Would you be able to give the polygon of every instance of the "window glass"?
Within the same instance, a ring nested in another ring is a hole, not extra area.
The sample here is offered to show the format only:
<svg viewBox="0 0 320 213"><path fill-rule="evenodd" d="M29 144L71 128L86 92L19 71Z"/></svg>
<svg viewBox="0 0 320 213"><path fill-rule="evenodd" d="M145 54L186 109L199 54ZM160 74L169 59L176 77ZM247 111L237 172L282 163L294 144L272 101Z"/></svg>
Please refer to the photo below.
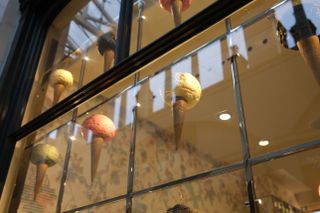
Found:
<svg viewBox="0 0 320 213"><path fill-rule="evenodd" d="M42 52L25 116L24 121L25 123L48 109L81 87L94 79L111 68L114 64L114 58L117 28L121 1L92 0L92 1L85 0L83 1L71 1L60 13L56 18L50 27L48 33Z"/></svg>
<svg viewBox="0 0 320 213"><path fill-rule="evenodd" d="M299 3L292 1L286 1L281 4L275 5L272 10L265 8L266 12L257 17L249 18L246 24L241 25L234 29L229 37L229 46L237 47L240 56L237 59L238 71L240 75L240 80L244 109L251 154L255 155L314 140L319 139L320 121L319 101L320 93L319 86L320 54L319 37L320 17L318 12L320 8L319 2L310 0ZM260 3L256 2L258 8Z"/></svg>
<svg viewBox="0 0 320 213"><path fill-rule="evenodd" d="M208 212L249 212L249 208L246 204L247 196L243 170L233 172L207 178L181 184L173 187L169 187L161 190L153 191L133 198L133 213L166 212L170 213L179 212L189 212L193 213Z"/></svg>
<svg viewBox="0 0 320 213"><path fill-rule="evenodd" d="M203 0L199 1L195 0L194 1L190 0L137 0L135 4L133 12L133 16L131 46L131 51L132 53L137 51L136 47L139 31L139 23L144 26L141 29L141 47L145 46L152 42L190 18L204 9L215 2L217 0Z"/></svg>
<svg viewBox="0 0 320 213"><path fill-rule="evenodd" d="M319 183L320 175L318 171L320 159L320 148L304 152L279 159L260 164L253 167L253 170L255 185L257 199L261 199L259 206L260 213L271 212L291 212L295 213L306 212L314 212L320 208L319 192L320 187Z"/></svg>

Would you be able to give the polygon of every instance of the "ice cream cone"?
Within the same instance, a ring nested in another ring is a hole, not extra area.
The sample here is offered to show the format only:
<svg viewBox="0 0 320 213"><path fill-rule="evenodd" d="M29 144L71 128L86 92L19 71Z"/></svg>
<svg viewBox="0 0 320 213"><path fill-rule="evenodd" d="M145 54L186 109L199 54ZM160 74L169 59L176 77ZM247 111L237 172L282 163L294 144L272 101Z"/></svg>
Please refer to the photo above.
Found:
<svg viewBox="0 0 320 213"><path fill-rule="evenodd" d="M37 171L35 184L34 193L34 199L35 201L37 197L41 187L43 181L48 167L48 164L44 163L39 163L41 164L37 164Z"/></svg>
<svg viewBox="0 0 320 213"><path fill-rule="evenodd" d="M108 71L113 64L114 60L114 50L112 49L106 49L106 50L103 55L104 55L104 72Z"/></svg>
<svg viewBox="0 0 320 213"><path fill-rule="evenodd" d="M57 104L61 96L65 89L65 85L60 83L58 83L54 85L54 92L53 105Z"/></svg>
<svg viewBox="0 0 320 213"><path fill-rule="evenodd" d="M185 113L187 109L187 100L184 98L180 96L177 96L176 99L175 103L173 105L173 118L174 132L174 136L176 147L176 151L180 145L181 138L184 121L185 115Z"/></svg>
<svg viewBox="0 0 320 213"><path fill-rule="evenodd" d="M307 38L302 39L297 42L297 45L300 53L302 57L306 63L311 69L318 83L320 84L320 44L318 36L314 35Z"/></svg>
<svg viewBox="0 0 320 213"><path fill-rule="evenodd" d="M104 140L104 138L100 136L94 136L94 137L91 144L91 179L92 183L95 177L99 161L101 152L103 146Z"/></svg>
<svg viewBox="0 0 320 213"><path fill-rule="evenodd" d="M182 0L173 0L172 2L171 9L174 20L175 27L176 26L177 26L181 24L181 19L182 7L183 5Z"/></svg>

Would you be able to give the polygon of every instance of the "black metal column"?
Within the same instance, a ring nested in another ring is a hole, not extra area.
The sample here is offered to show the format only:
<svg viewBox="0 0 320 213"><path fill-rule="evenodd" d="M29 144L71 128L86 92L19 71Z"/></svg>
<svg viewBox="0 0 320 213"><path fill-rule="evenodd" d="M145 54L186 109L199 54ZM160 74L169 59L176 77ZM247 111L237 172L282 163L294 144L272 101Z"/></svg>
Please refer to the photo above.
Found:
<svg viewBox="0 0 320 213"><path fill-rule="evenodd" d="M131 31L132 25L133 4L135 2L132 0L121 0L120 14L119 18L117 36L116 43L115 64L116 65L123 60L129 56L130 48Z"/></svg>

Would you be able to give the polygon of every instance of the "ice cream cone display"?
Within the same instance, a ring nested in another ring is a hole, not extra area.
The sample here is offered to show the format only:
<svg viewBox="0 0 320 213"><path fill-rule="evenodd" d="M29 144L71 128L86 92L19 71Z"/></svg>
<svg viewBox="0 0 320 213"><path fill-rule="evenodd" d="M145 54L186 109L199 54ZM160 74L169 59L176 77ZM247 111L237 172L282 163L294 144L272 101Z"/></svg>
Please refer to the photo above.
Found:
<svg viewBox="0 0 320 213"><path fill-rule="evenodd" d="M318 83L320 84L320 38L317 34L317 29L313 21L315 20L309 20L305 14L311 14L316 8L320 10L319 5L317 5L311 1L305 4L301 4L298 0L293 7L293 15L292 11L285 13L282 17L278 17L277 30L279 38L281 43L284 47L289 49L298 50L302 58L312 71ZM287 18L284 16L290 16L290 15L295 17L295 25L290 28L291 29L286 29L286 24L281 22L283 20L284 22ZM290 44L290 39L288 35L290 33L294 40L294 44ZM320 22L320 16L318 17Z"/></svg>
<svg viewBox="0 0 320 213"><path fill-rule="evenodd" d="M58 102L62 95L65 90L73 85L73 75L69 71L62 69L57 69L51 74L50 79L50 83L54 90L53 101L53 105L54 105Z"/></svg>
<svg viewBox="0 0 320 213"><path fill-rule="evenodd" d="M186 73L177 73L175 80L174 96L172 108L173 112L174 139L175 139L176 148L177 150L180 144L183 127L185 115L186 111L192 108L199 102L201 95L202 90L200 84L196 78L192 74Z"/></svg>
<svg viewBox="0 0 320 213"><path fill-rule="evenodd" d="M34 146L32 150L31 158L31 162L37 166L36 178L34 190L34 199L35 201L40 191L47 169L57 163L59 157L59 153L57 149L53 146L48 144L39 144L35 146Z"/></svg>
<svg viewBox="0 0 320 213"><path fill-rule="evenodd" d="M115 50L116 45L115 34L113 31L110 31L100 36L98 40L98 50L100 54L104 57L104 72L108 71L113 65L114 62Z"/></svg>
<svg viewBox="0 0 320 213"><path fill-rule="evenodd" d="M82 125L83 127L83 135L85 139L90 141L91 143L91 181L93 182L94 179L97 171L99 161L102 148L104 143L109 141L112 140L116 133L116 129L111 119L110 119L106 116L100 114L96 114L91 116L84 121ZM89 138L91 134L92 138Z"/></svg>
<svg viewBox="0 0 320 213"><path fill-rule="evenodd" d="M181 20L182 12L188 9L190 6L192 2L192 0L160 0L159 2L161 7L166 10L172 13L172 14L174 21L175 26L177 26L181 24Z"/></svg>

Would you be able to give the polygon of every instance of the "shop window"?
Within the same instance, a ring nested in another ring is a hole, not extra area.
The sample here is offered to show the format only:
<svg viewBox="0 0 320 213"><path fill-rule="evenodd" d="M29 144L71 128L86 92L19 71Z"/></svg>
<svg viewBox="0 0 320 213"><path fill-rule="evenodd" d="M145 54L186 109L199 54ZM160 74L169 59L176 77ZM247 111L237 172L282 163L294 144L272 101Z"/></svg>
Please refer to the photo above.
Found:
<svg viewBox="0 0 320 213"><path fill-rule="evenodd" d="M260 212L262 213L269 212L314 212L320 209L319 186L320 173L318 172L320 159L319 148L313 150L304 152L264 163L253 166L253 170L257 200Z"/></svg>
<svg viewBox="0 0 320 213"><path fill-rule="evenodd" d="M229 46L237 46L239 55L237 59L238 70L240 74L240 80L250 151L252 155L260 154L318 139L320 131L320 113L319 109L320 105L319 68L319 32L320 17L318 12L320 8L318 2L310 0L299 3L295 1L285 1L275 5L271 9L265 8L266 12L251 18L230 33L229 40ZM253 3L249 8L259 10L266 2ZM231 17L231 21L235 22L239 15L235 14L235 18ZM301 43L307 39L311 39L302 46ZM303 40L299 40L300 33ZM297 26L304 27L302 30Z"/></svg>

